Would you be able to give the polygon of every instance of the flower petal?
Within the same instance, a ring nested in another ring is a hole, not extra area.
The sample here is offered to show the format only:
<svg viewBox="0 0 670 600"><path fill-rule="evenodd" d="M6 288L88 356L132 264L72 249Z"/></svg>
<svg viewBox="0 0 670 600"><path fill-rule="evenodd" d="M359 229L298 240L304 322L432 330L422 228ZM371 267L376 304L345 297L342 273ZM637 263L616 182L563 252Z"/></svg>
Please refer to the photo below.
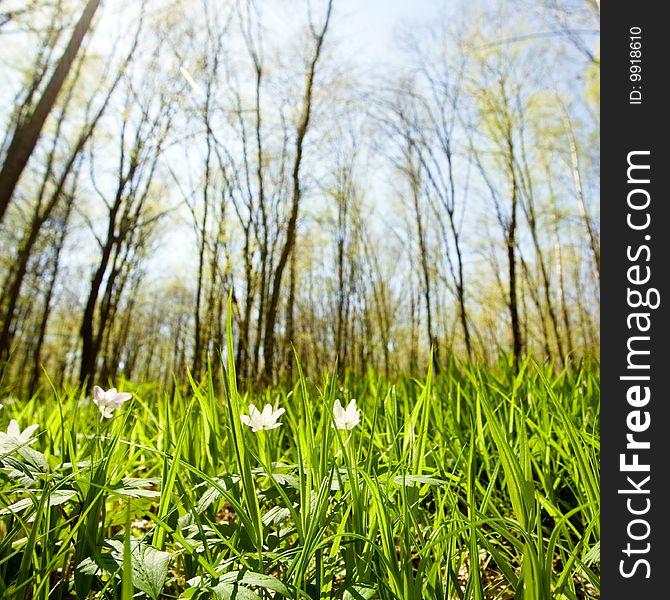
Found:
<svg viewBox="0 0 670 600"><path fill-rule="evenodd" d="M105 393L103 389L98 386L96 386L98 385L94 386L94 396L93 401L97 406L104 399Z"/></svg>
<svg viewBox="0 0 670 600"><path fill-rule="evenodd" d="M18 423L15 419L11 419L7 429L7 435L9 436L18 438L20 435L20 429Z"/></svg>
<svg viewBox="0 0 670 600"><path fill-rule="evenodd" d="M21 433L20 438L24 442L29 440L34 432L34 431L38 429L39 425L38 424L34 424L29 426Z"/></svg>
<svg viewBox="0 0 670 600"><path fill-rule="evenodd" d="M128 393L118 393L110 397L108 393L107 398L106 404L111 407L115 409L121 407L124 402L130 399L132 395Z"/></svg>

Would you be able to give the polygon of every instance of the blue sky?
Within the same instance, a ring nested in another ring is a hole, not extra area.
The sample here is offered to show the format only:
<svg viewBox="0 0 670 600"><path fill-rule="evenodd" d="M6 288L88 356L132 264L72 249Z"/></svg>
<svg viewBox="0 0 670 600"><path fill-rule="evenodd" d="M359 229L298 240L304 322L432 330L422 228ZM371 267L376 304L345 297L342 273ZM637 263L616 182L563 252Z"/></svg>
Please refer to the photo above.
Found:
<svg viewBox="0 0 670 600"><path fill-rule="evenodd" d="M438 0L336 0L336 19L341 23L345 23L347 34L362 51L362 60L383 61L393 60L396 46L395 34L398 27L417 22L424 22L436 14L445 2Z"/></svg>
<svg viewBox="0 0 670 600"><path fill-rule="evenodd" d="M449 3L444 0L334 0L332 26L329 35L331 43L335 42L339 51L355 56L355 60L366 66L377 63L392 63L398 60L396 32L403 26L425 22L443 10ZM264 0L257 4L264 17L264 23L280 37L297 24L303 24L307 4L306 0ZM325 0L311 0L310 4L315 15L314 22L319 23L321 14L326 4Z"/></svg>

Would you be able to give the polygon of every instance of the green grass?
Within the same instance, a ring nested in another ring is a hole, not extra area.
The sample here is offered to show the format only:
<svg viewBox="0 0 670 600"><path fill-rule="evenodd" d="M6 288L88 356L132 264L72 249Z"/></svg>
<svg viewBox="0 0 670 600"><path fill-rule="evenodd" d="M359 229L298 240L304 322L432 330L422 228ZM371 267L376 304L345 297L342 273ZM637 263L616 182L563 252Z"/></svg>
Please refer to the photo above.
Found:
<svg viewBox="0 0 670 600"><path fill-rule="evenodd" d="M212 370L202 382L178 383L172 396L150 384L115 383L134 398L103 422L97 409L79 390L53 390L51 396L7 404L0 414L0 430L14 417L22 427L39 423L36 442L0 457L0 597L9 600L28 598L146 598L445 599L474 600L494 598L563 599L599 597L599 384L597 371L577 368L560 372L527 361L517 376L504 361L496 369L452 366L436 378L429 372L422 381L402 378L391 384L376 375L327 374L321 381L298 380L260 393L238 390L232 363ZM253 433L238 418L252 401L259 407L268 402L286 409L278 429ZM332 407L335 399L357 398L362 420L352 432L333 428Z"/></svg>

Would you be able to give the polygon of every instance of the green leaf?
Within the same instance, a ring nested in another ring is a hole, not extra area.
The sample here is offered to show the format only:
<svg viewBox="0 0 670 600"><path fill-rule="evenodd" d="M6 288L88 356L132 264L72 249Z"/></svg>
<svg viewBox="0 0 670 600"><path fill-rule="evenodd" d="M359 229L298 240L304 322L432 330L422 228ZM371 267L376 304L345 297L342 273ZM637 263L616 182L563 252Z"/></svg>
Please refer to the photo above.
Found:
<svg viewBox="0 0 670 600"><path fill-rule="evenodd" d="M227 583L221 583L210 589L218 600L260 600L260 596L259 596L247 588L240 586Z"/></svg>
<svg viewBox="0 0 670 600"><path fill-rule="evenodd" d="M123 478L119 483L112 487L109 494L111 496L123 496L135 498L155 498L160 497L161 493L155 489L146 489L151 486L157 486L161 483L161 479L153 478L142 479L140 478Z"/></svg>
<svg viewBox="0 0 670 600"><path fill-rule="evenodd" d="M77 570L81 573L87 575L94 576L98 574L102 571L108 575L112 575L118 571L120 567L119 559L110 553L106 552L96 555L95 560L91 557L86 558L77 566Z"/></svg>
<svg viewBox="0 0 670 600"><path fill-rule="evenodd" d="M131 546L132 580L135 587L149 596L154 600L158 600L167 577L170 553L157 550L151 546L134 540L130 540ZM110 573L118 572L124 563L125 549L125 544L118 540L108 540L108 544L114 549L114 553L106 556L113 557L116 566L111 570L107 558L103 564L98 560L98 565ZM90 570L90 565L86 565L84 560L80 565L80 570L85 573L82 569L86 566Z"/></svg>
<svg viewBox="0 0 670 600"><path fill-rule="evenodd" d="M154 548L145 544L135 544L132 552L133 570L133 582L136 587L148 595L154 600L158 600L168 575L169 553L157 550Z"/></svg>
<svg viewBox="0 0 670 600"><path fill-rule="evenodd" d="M223 583L234 583L241 584L245 586L259 587L270 590L288 597L290 593L287 587L280 580L273 576L249 571L237 571L224 574L220 579Z"/></svg>
<svg viewBox="0 0 670 600"><path fill-rule="evenodd" d="M288 508L280 506L274 506L268 511L263 515L262 521L263 525L267 527L272 524L276 524L289 518L291 514L290 510Z"/></svg>
<svg viewBox="0 0 670 600"><path fill-rule="evenodd" d="M127 496L133 498L159 498L161 495L160 491L155 490L139 489L131 489L119 488L114 490L110 491L109 495L110 497L117 496Z"/></svg>
<svg viewBox="0 0 670 600"><path fill-rule="evenodd" d="M124 537L124 549L122 569L122 600L132 600L134 595L133 571L132 566L132 553L131 544L132 540L131 525L131 503L128 499L126 510L126 515Z"/></svg>
<svg viewBox="0 0 670 600"><path fill-rule="evenodd" d="M582 561L585 565L589 566L594 563L600 564L600 541L598 541L584 556Z"/></svg>
<svg viewBox="0 0 670 600"><path fill-rule="evenodd" d="M376 597L376 589L368 586L358 585L353 585L345 591L343 596L343 600L370 600Z"/></svg>
<svg viewBox="0 0 670 600"><path fill-rule="evenodd" d="M443 480L424 475L401 475L394 477L393 482L397 485L411 486L418 485L424 485L422 484L437 486L441 486L447 483Z"/></svg>
<svg viewBox="0 0 670 600"><path fill-rule="evenodd" d="M234 475L225 475L227 476L213 478L219 487L209 486L202 494L198 501L196 508L197 512L200 513L204 512L211 504L218 501L224 497L221 490L230 490L236 485L239 480L239 477Z"/></svg>
<svg viewBox="0 0 670 600"><path fill-rule="evenodd" d="M68 501L77 495L76 491L72 490L55 490L49 494L47 505L52 506L57 506ZM0 516L4 516L15 513L18 513L34 505L34 500L30 498L24 498L0 510Z"/></svg>
<svg viewBox="0 0 670 600"><path fill-rule="evenodd" d="M282 473L269 473L262 469L258 468L252 470L254 475L270 476L274 479L274 483L286 488L295 489L300 489L300 482L297 476L288 474Z"/></svg>
<svg viewBox="0 0 670 600"><path fill-rule="evenodd" d="M31 466L35 467L39 472L44 473L48 472L49 468L47 460L44 454L27 446L25 446L18 449L18 454Z"/></svg>

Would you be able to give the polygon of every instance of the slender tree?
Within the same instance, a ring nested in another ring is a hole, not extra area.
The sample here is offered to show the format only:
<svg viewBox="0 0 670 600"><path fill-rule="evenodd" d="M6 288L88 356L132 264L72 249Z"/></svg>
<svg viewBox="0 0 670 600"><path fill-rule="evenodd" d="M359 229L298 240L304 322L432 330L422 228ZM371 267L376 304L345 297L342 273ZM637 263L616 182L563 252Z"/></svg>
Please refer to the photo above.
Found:
<svg viewBox="0 0 670 600"><path fill-rule="evenodd" d="M273 378L275 342L275 327L283 274L290 254L295 241L296 229L302 195L301 184L301 168L303 160L304 141L309 128L313 105L313 96L317 67L332 13L333 1L329 0L323 24L317 32L312 25L311 30L314 43L313 53L308 65L304 91L302 107L296 130L296 136L292 174L292 194L290 214L286 227L285 240L272 279L271 293L267 310L263 348L264 354L264 382L271 382Z"/></svg>
<svg viewBox="0 0 670 600"><path fill-rule="evenodd" d="M36 145L45 122L55 104L60 91L71 69L83 40L90 28L94 15L100 4L100 0L88 0L79 20L75 26L70 39L44 90L40 99L31 114L27 116L16 128L5 157L0 173L0 224L3 219L20 178Z"/></svg>

